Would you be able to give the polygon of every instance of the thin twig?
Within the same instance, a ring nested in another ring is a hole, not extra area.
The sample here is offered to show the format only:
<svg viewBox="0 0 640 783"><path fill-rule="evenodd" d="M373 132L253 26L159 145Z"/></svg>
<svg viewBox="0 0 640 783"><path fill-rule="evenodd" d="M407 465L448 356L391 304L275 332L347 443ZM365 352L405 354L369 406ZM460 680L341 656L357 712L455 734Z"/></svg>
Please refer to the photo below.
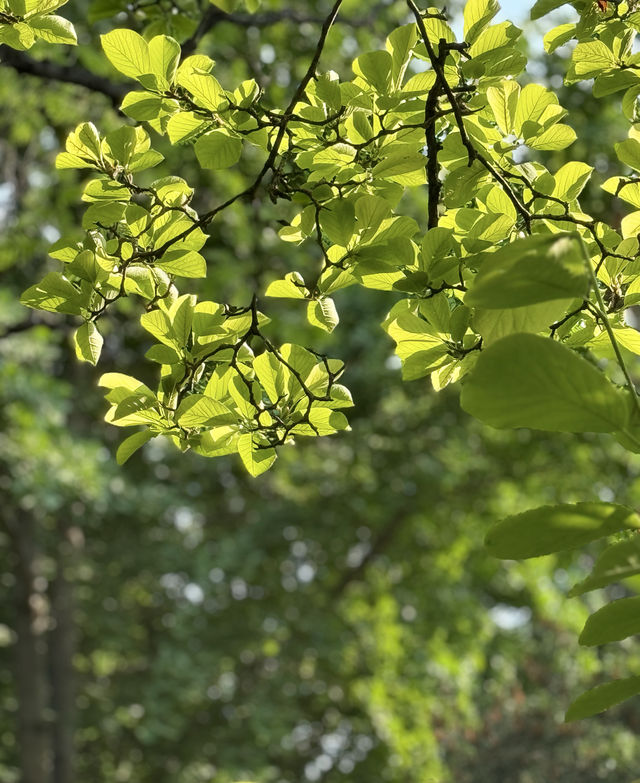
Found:
<svg viewBox="0 0 640 783"><path fill-rule="evenodd" d="M617 339L608 318L605 304L602 297L597 279L586 244L580 234L576 234L586 264L588 269L597 303L597 314L602 322L608 335L619 365L623 373L630 391L632 395L636 411L640 416L640 402L636 388L621 352Z"/></svg>

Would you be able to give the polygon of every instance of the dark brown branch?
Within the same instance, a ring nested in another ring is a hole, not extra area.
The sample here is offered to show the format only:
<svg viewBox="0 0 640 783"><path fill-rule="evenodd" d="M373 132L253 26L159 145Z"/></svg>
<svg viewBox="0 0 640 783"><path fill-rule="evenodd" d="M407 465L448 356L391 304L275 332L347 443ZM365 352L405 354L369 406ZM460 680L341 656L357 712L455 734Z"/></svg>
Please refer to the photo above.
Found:
<svg viewBox="0 0 640 783"><path fill-rule="evenodd" d="M443 147L438 139L435 117L437 113L438 103L442 90L439 80L436 79L433 86L429 92L425 105L424 125L425 129L425 137L427 148L427 162L428 210L428 229L438 226L439 217L438 210L442 183L439 176L438 154ZM441 52L438 56L442 62L443 53Z"/></svg>
<svg viewBox="0 0 640 783"><path fill-rule="evenodd" d="M212 7L205 12L192 36L182 44L183 57L193 53L201 39L217 25L222 22L231 23L240 27L256 27L260 28L276 24L283 21L298 24L306 22L317 23L324 22L323 18L301 14L291 10L278 12L270 12L259 14L241 14L227 13L218 8Z"/></svg>
<svg viewBox="0 0 640 783"><path fill-rule="evenodd" d="M11 336L17 334L21 333L41 324L45 324L46 322L41 316L33 311L29 311L23 320L12 324L6 327L0 334L0 340Z"/></svg>
<svg viewBox="0 0 640 783"><path fill-rule="evenodd" d="M192 36L182 45L183 56L187 56L195 51L200 40L218 24L224 22L233 24L240 27L247 27L263 28L283 22L297 25L304 24L320 24L326 20L322 16L298 12L291 9L280 11L271 11L253 14L227 13L217 8L209 8L205 13ZM356 19L342 20L350 27L364 27L371 26L378 12L388 6L383 2L379 2L366 16Z"/></svg>
<svg viewBox="0 0 640 783"><path fill-rule="evenodd" d="M126 84L112 82L110 79L97 75L80 65L65 65L46 60L35 60L22 52L14 50L5 45L0 45L0 64L10 67L19 73L35 76L46 80L74 84L102 94L109 98L114 107L118 107L125 94L130 90Z"/></svg>
<svg viewBox="0 0 640 783"><path fill-rule="evenodd" d="M462 143L467 151L470 166L476 159L484 167L501 186L519 214L523 219L526 227L530 234L530 214L526 207L522 204L510 184L488 159L477 150L467 132L464 124L463 113L454 93L447 80L444 70L443 46L446 54L452 49L463 51L466 47L462 44L448 44L445 40L440 41L441 52L437 55L430 40L421 12L414 0L406 0L408 6L413 14L430 61L436 76L436 82L440 83L442 90L451 105Z"/></svg>

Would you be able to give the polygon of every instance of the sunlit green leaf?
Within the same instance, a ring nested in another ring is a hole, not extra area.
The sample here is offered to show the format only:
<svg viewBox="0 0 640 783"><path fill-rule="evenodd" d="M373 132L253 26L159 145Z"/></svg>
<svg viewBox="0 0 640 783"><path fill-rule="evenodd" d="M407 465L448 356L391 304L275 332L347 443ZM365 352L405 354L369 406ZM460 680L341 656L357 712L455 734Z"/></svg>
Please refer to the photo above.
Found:
<svg viewBox="0 0 640 783"><path fill-rule="evenodd" d="M640 597L633 597L620 599L604 606L589 617L579 638L580 644L587 646L594 646L624 639L629 636L640 633Z"/></svg>
<svg viewBox="0 0 640 783"><path fill-rule="evenodd" d="M597 368L568 348L548 338L525 334L517 334L503 338L482 352L473 371L464 384L461 399L462 407L469 413L484 422L498 428L528 427L535 429L569 432L612 432L626 428L629 416L626 395L614 386Z"/></svg>
<svg viewBox="0 0 640 783"><path fill-rule="evenodd" d="M486 536L485 543L490 553L496 557L512 559L522 559L536 557L574 548L623 530L640 528L640 517L627 507L610 503L598 502L542 506L507 518L493 524Z"/></svg>

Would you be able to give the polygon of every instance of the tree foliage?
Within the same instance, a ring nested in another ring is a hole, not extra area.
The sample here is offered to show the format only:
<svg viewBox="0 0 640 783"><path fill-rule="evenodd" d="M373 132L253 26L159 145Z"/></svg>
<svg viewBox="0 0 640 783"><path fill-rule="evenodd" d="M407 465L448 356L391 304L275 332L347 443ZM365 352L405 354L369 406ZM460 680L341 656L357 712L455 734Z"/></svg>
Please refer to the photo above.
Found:
<svg viewBox="0 0 640 783"><path fill-rule="evenodd" d="M629 452L640 452L640 405L629 367L640 346L630 311L640 301L639 216L640 129L636 126L640 81L633 37L640 28L640 13L634 2L574 2L580 20L555 27L544 36L547 53L576 40L564 81L569 85L592 80L596 98L622 92L622 109L630 125L628 138L614 145L621 167L602 187L632 207L616 226L584 212L579 200L594 170L586 162L570 160L556 168L544 164L577 140L570 119L551 88L519 80L528 62L519 42L520 30L510 22L493 23L499 5L491 0L469 0L464 9L462 38L458 40L444 12L405 0L406 23L389 31L383 48L357 53L350 74L321 70L321 57L343 2L337 0L321 23L315 52L288 99L274 105L253 78L228 82L210 57L195 52L199 35L150 13L140 31L119 27L101 36L102 49L113 70L136 86L122 93L121 110L132 122L103 132L87 120L72 130L55 162L58 170L82 170L84 211L79 228L56 241L49 254L62 265L22 293L23 305L80 319L74 339L77 358L96 366L103 346L102 325L112 317L135 317L153 342L145 356L158 367L152 385L117 369L100 377L110 406L105 420L119 427L143 427L121 443L116 456L121 464L152 439L164 435L180 449L211 458L236 453L253 477L271 468L281 447L301 438L331 435L350 427L344 412L353 406L351 393L340 381L345 365L316 349L270 338L269 297L288 299L319 336L325 331L340 342L341 291L354 285L387 293L390 308L381 326L394 343L405 381L429 377L436 392L460 382L462 409L492 427L576 433L609 433ZM503 519L488 532L488 548L501 558L534 558L616 535L574 593L595 589L638 575L636 514L621 505L603 502L547 506ZM254 291L247 302L219 302L181 292L208 273L203 250L209 235L239 204L267 200L287 210L279 238L319 260L314 270L306 263ZM4 43L23 50L36 35L54 44L75 42L70 26L51 14L52 5L3 10ZM627 597L600 608L587 621L579 641L587 647L636 634L637 598ZM177 174L155 178L152 170L165 159L157 148L178 147L185 161L211 173L214 189L226 194L209 210L195 212L195 188ZM623 677L580 696L567 711L568 720L594 714L638 692L637 677ZM214 3L222 14L258 12L256 3ZM538 19L566 3L538 1L531 16ZM227 196L224 183L240 165L239 186ZM118 3L92 7L103 18L118 13ZM44 32L56 25L68 32L66 40Z"/></svg>

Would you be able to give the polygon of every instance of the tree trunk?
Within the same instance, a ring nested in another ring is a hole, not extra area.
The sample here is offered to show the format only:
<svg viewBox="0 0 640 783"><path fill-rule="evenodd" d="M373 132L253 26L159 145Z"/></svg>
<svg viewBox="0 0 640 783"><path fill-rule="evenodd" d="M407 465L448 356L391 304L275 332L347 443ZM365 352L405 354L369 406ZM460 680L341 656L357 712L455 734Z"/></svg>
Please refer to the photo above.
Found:
<svg viewBox="0 0 640 783"><path fill-rule="evenodd" d="M38 580L38 571L35 520L27 513L22 513L20 519L6 520L13 547L16 580L15 595L15 624L16 640L15 649L15 670L16 696L18 704L17 719L17 732L21 773L21 783L48 783L50 768L50 740L47 716L46 655L46 631L49 623L47 602L44 593L44 580Z"/></svg>
<svg viewBox="0 0 640 783"><path fill-rule="evenodd" d="M75 680L73 663L76 647L76 636L74 618L74 604L73 587L67 576L66 571L73 556L73 532L59 525L59 530L63 537L58 550L58 567L57 574L51 586L52 613L55 621L49 640L49 665L51 688L51 704L54 714L53 739L53 770L52 783L73 783L74 777Z"/></svg>

